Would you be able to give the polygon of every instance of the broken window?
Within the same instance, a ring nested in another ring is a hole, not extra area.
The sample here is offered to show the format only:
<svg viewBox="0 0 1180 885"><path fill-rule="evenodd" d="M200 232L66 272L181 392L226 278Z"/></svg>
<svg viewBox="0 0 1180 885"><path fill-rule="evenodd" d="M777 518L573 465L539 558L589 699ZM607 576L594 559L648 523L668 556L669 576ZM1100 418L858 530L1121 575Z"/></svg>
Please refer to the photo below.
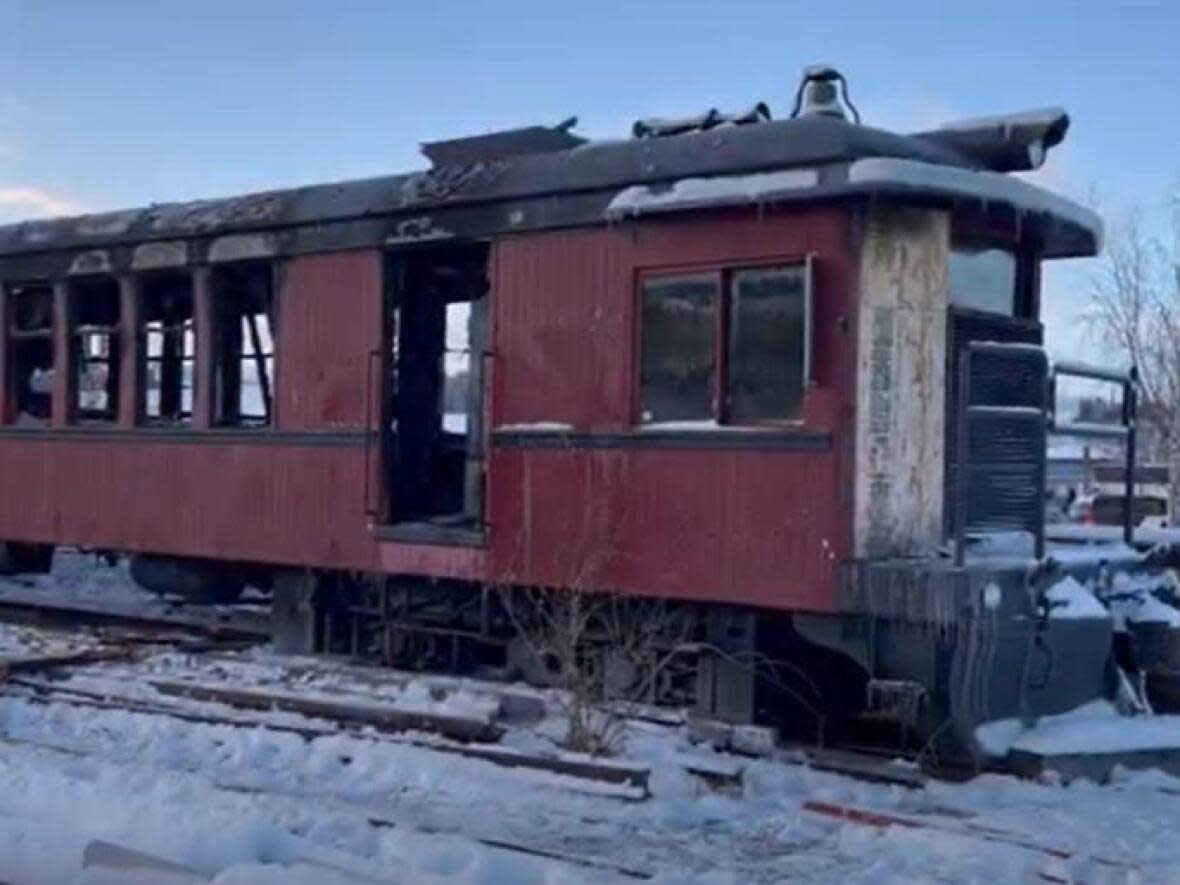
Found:
<svg viewBox="0 0 1180 885"><path fill-rule="evenodd" d="M808 379L810 352L810 277L807 262L781 266L735 270L686 276L650 277L643 281L641 296L640 415L642 423L748 424L797 418Z"/></svg>
<svg viewBox="0 0 1180 885"><path fill-rule="evenodd" d="M52 286L46 284L15 285L9 289L9 320L8 337L10 390L15 404L17 424L48 422L51 417L54 371L54 298Z"/></svg>
<svg viewBox="0 0 1180 885"><path fill-rule="evenodd" d="M115 421L118 410L120 356L120 290L117 281L108 278L78 282L71 287L73 330L73 347L71 356L75 374L74 417L81 421Z"/></svg>
<svg viewBox="0 0 1180 885"><path fill-rule="evenodd" d="M471 337L470 323L472 314L470 303L451 303L446 305L444 340L442 384L442 399L443 431L449 433L466 434L468 426L469 390L471 370Z"/></svg>
<svg viewBox="0 0 1180 885"><path fill-rule="evenodd" d="M273 272L268 262L219 268L213 279L213 295L216 327L215 362L215 423L226 426L263 427L273 422L274 341L273 336Z"/></svg>
<svg viewBox="0 0 1180 885"><path fill-rule="evenodd" d="M194 396L195 335L193 290L191 277L185 273L145 278L142 293L143 333L143 414L147 421L161 423L184 423L191 420Z"/></svg>

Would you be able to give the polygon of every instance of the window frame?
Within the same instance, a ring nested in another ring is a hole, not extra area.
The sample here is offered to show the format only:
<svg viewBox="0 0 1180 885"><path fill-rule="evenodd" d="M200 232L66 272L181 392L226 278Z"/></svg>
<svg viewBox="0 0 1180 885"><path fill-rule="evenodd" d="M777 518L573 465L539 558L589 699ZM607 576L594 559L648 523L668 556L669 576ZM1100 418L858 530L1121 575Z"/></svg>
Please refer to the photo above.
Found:
<svg viewBox="0 0 1180 885"><path fill-rule="evenodd" d="M212 363L206 376L212 380L211 401L211 428L263 432L275 429L278 425L277 414L280 279L278 265L273 259L248 259L217 264L212 269L209 287L209 313L212 324L212 339L208 354ZM266 274L266 309L261 313L241 311L242 303L224 283L224 277L237 272ZM236 354L239 403L231 411L226 400L223 370L227 355L225 351L227 329L225 323L232 318L251 325L251 334L238 329L242 345ZM252 365L256 374L260 362L266 371L263 401L265 415L243 414L240 399L247 374L246 367ZM252 317L264 315L267 321L266 336L253 327ZM254 331L258 331L258 342L264 345L259 353L254 352ZM264 338L269 338L269 347L265 346Z"/></svg>
<svg viewBox="0 0 1180 885"><path fill-rule="evenodd" d="M122 361L123 349L126 345L126 319L123 314L122 290L119 277L108 274L96 274L69 280L67 294L70 304L68 312L68 355L69 397L68 409L69 423L98 428L115 426L119 423L122 393ZM112 326L100 326L78 323L80 297L87 288L100 281L106 281L113 286L117 320ZM87 364L102 364L107 366L108 376L107 396L108 406L103 415L98 410L82 408L81 400L80 369ZM85 354L84 338L89 335L106 335L108 352L106 357L90 357Z"/></svg>
<svg viewBox="0 0 1180 885"><path fill-rule="evenodd" d="M1041 278L1042 246L1036 238L1022 235L1017 231L973 217L953 217L948 246L947 281L947 306L953 311L992 317L1005 317L1012 321L1040 322L1041 300ZM951 300L950 281L950 255L957 249L1000 249L1010 252L1015 260L1013 307L1011 315L956 304Z"/></svg>
<svg viewBox="0 0 1180 885"><path fill-rule="evenodd" d="M0 414L0 424L13 427L25 426L43 428L51 426L54 420L56 390L52 390L48 396L49 412L44 418L30 416L30 423L22 422L20 381L16 365L19 342L47 338L50 343L51 362L50 371L57 372L58 311L55 281L48 278L31 278L0 282L4 289L4 312L0 319L3 323L0 333L4 336L4 350L3 357L5 361L3 376L6 387L0 398L5 414ZM46 290L50 301L49 324L47 329L17 330L17 302L31 289Z"/></svg>
<svg viewBox="0 0 1180 885"><path fill-rule="evenodd" d="M198 321L199 312L197 280L191 266L148 273L140 275L136 293L137 305L134 334L138 343L136 373L135 413L137 426L154 428L193 429L197 423L200 345L198 339L201 332ZM178 359L179 387L177 391L178 411L175 416L163 414L164 391L162 370L165 358L162 338L160 354L153 355L149 346L151 333L158 332L164 336L169 327L178 327L180 331L180 347ZM148 319L155 314L151 309L153 300L159 297L152 288L170 277L183 278L187 280L191 311L188 319L169 326L161 319ZM152 388L149 377L150 368L153 363L160 365L160 415L150 415L148 409L148 398ZM185 389L184 382L186 365L191 365L190 405L187 412L183 409ZM187 343L191 339L192 353L188 354Z"/></svg>
<svg viewBox="0 0 1180 885"><path fill-rule="evenodd" d="M710 392L711 414L706 420L712 420L717 428L754 431L778 428L796 428L806 424L805 410L808 392L814 385L814 340L815 254L808 252L775 256L753 260L643 267L635 272L633 283L632 302L635 319L633 323L631 424L636 428L658 430L662 424L675 422L646 421L644 417L642 364L643 360L643 300L646 283L655 280L700 279L711 278L714 283L715 313L713 334L714 372L713 388ZM735 281L742 272L779 269L800 268L803 274L803 316L804 332L801 401L795 416L734 423L732 418L729 388L731 353L730 333Z"/></svg>

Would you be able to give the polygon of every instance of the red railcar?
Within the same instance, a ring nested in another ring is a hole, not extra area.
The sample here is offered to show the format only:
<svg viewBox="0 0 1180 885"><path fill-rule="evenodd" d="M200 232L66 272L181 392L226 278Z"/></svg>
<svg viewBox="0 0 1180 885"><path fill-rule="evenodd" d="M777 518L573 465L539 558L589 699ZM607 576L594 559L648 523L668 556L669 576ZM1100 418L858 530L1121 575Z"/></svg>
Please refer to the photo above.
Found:
<svg viewBox="0 0 1180 885"><path fill-rule="evenodd" d="M1100 225L1088 211L1008 173L1036 167L1069 124L1063 113L1016 115L903 137L847 120L827 72L811 77L792 119L712 114L681 124L640 124L634 139L586 143L563 127L539 127L425 146L432 168L407 175L0 228L0 532L9 568L36 568L60 544L136 555L144 579L234 589L245 581L274 585L276 620L285 643L324 648L350 635L353 651L434 662L444 637L452 663L468 655L459 645L512 643L489 598L513 587L676 602L699 649L696 701L717 715L755 715L753 669L732 663L744 654L801 662L822 697L856 709L882 685L921 701L927 725L963 703L946 678L981 630L1004 652L981 678L997 686L991 707L958 714L961 733L1028 700L1018 677L1024 640L986 626L974 601L985 585L998 588L1007 630L1027 608L1027 568L948 562L938 551L974 527L1039 530L1040 488L1030 488L1044 444L1033 435L1004 468L967 483L958 416L960 355L973 339L1038 342L1039 262L1096 251ZM1037 690L1046 710L1098 693L1110 625L1070 634L1069 649L1086 648L1084 672ZM1037 390L1022 367L1012 389Z"/></svg>

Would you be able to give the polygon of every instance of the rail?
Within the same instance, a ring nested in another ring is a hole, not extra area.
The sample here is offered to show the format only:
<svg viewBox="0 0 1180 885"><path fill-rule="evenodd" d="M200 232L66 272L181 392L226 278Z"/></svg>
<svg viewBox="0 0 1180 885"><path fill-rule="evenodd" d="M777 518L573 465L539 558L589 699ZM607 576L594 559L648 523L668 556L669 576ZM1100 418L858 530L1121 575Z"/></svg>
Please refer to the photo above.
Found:
<svg viewBox="0 0 1180 885"><path fill-rule="evenodd" d="M968 531L978 528L1028 531L1033 535L1035 557L1043 558L1045 546L1044 496L1047 471L1047 443L1050 435L1113 440L1124 443L1126 485L1123 506L1123 538L1129 544L1133 538L1133 524L1136 450L1137 370L1120 371L1071 361L1050 362L1042 346L1032 344L974 341L967 344L959 362L954 527L955 563L964 564ZM1120 424L1059 421L1056 415L1057 382L1060 377L1077 377L1120 385L1122 392Z"/></svg>
<svg viewBox="0 0 1180 885"><path fill-rule="evenodd" d="M1052 433L1079 438L1104 438L1124 442L1123 541L1130 546L1133 540L1135 527L1133 523L1137 448L1138 372L1134 366L1122 371L1071 361L1056 361L1052 365L1049 381L1049 403L1056 404L1057 379L1062 376L1090 379L1118 385L1122 390L1121 423L1116 425L1106 425L1087 422L1059 422L1054 415L1051 421Z"/></svg>

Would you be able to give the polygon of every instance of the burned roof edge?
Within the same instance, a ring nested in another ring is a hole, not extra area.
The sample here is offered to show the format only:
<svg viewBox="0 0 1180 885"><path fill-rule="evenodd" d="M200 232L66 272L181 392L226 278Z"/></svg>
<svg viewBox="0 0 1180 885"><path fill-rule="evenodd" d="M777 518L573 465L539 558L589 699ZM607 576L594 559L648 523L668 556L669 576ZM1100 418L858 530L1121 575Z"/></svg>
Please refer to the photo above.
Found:
<svg viewBox="0 0 1180 885"><path fill-rule="evenodd" d="M594 193L613 194L630 187L661 187L689 179L778 173L874 158L905 160L977 174L981 161L935 137L901 135L828 117L814 116L651 139L590 142L570 149L447 166L407 174L265 192L224 199L153 205L145 208L0 227L0 256L219 236L230 233L259 232L428 213L443 209L541 199L567 200Z"/></svg>

